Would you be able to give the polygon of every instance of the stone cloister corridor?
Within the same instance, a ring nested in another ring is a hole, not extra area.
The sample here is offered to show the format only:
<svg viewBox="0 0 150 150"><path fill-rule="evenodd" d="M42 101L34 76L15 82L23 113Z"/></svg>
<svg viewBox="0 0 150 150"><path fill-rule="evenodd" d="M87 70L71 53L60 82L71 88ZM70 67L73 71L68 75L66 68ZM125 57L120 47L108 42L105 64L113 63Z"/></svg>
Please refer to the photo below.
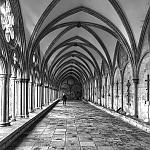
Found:
<svg viewBox="0 0 150 150"><path fill-rule="evenodd" d="M91 105L86 102L74 100L70 101L67 101L67 105L63 107L62 100L38 123L28 130L17 140L7 149L10 150L150 150L150 134L147 133L122 121L118 118L114 117L107 113L98 109Z"/></svg>
<svg viewBox="0 0 150 150"><path fill-rule="evenodd" d="M102 149L106 150L117 149L150 150L149 144L150 124L150 0L0 0L0 150L7 150L20 145L14 145L16 140L20 142L23 136L27 137L20 146L20 150L28 143L30 148L38 149L38 145L50 150L51 144L55 139L55 132L62 131L63 135L60 135L61 140L56 140L58 144L64 143L63 147L57 145L52 149L59 149L64 148L70 150L69 144L73 141L67 140L70 126L75 126L76 137L72 144L79 149ZM62 106L62 98L66 94L67 102L67 107ZM86 137L80 135L80 129L88 136ZM72 117L73 114L74 118L72 123L72 118L63 119L64 116ZM99 133L97 138L93 136L95 132ZM57 119L63 123L59 126ZM27 134L32 127L33 129L29 135ZM34 133L39 136L34 138ZM48 131L49 135L44 133ZM48 135L49 141L46 140ZM45 140L44 144L41 140ZM63 118L56 118L60 116Z"/></svg>

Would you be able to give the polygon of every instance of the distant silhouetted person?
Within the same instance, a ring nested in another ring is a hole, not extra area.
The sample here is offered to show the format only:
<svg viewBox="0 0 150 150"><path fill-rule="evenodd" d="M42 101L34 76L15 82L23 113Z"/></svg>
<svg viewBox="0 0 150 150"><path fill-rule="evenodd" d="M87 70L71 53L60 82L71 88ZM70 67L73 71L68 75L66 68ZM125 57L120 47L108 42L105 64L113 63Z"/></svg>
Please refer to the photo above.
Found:
<svg viewBox="0 0 150 150"><path fill-rule="evenodd" d="M64 105L66 105L67 95L66 97L65 93L63 93L63 98L62 96L63 104Z"/></svg>

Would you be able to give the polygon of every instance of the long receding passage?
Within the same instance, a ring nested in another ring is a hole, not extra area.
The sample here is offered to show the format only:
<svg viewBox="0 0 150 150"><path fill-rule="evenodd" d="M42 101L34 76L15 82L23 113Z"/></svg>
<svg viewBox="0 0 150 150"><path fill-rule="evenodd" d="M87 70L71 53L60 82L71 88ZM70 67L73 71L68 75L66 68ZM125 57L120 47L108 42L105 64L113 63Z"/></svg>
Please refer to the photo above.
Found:
<svg viewBox="0 0 150 150"><path fill-rule="evenodd" d="M12 150L14 149L19 150L79 150L137 150L148 150L150 147L150 136L149 134L118 119L104 112L93 106L88 103L82 101L72 100L73 101L68 101L65 107L62 102L59 102L53 110L48 113L45 118L44 118L35 126L29 130L24 133L9 149Z"/></svg>

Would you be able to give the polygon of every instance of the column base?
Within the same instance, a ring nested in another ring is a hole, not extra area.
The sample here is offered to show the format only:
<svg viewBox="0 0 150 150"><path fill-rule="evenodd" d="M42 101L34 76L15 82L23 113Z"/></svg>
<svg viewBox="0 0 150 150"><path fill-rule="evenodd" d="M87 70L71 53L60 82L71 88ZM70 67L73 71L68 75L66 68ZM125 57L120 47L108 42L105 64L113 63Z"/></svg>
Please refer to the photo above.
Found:
<svg viewBox="0 0 150 150"><path fill-rule="evenodd" d="M26 116L23 115L18 116L16 117L18 118L21 119L19 118L24 118Z"/></svg>
<svg viewBox="0 0 150 150"><path fill-rule="evenodd" d="M0 122L0 127L10 126L10 122L3 122L5 123Z"/></svg>
<svg viewBox="0 0 150 150"><path fill-rule="evenodd" d="M29 113L33 113L34 111L35 110L30 110Z"/></svg>
<svg viewBox="0 0 150 150"><path fill-rule="evenodd" d="M11 118L11 122L15 122L16 120L16 118L12 119Z"/></svg>
<svg viewBox="0 0 150 150"><path fill-rule="evenodd" d="M138 115L134 115L134 118L138 118Z"/></svg>
<svg viewBox="0 0 150 150"><path fill-rule="evenodd" d="M29 115L25 115L24 118L29 118Z"/></svg>

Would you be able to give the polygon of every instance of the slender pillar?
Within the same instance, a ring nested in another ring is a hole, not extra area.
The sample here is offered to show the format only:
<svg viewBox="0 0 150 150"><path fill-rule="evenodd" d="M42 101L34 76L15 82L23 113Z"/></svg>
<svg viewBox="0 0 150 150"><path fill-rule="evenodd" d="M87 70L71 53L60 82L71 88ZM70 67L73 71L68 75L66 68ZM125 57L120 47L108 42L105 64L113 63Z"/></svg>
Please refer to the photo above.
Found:
<svg viewBox="0 0 150 150"><path fill-rule="evenodd" d="M55 99L57 99L57 90L55 90Z"/></svg>
<svg viewBox="0 0 150 150"><path fill-rule="evenodd" d="M52 102L54 99L54 92L52 88L51 91L52 95L51 93L52 96Z"/></svg>
<svg viewBox="0 0 150 150"><path fill-rule="evenodd" d="M8 76L5 74L1 74L0 77L0 126L6 126L10 125L9 118L9 85Z"/></svg>
<svg viewBox="0 0 150 150"><path fill-rule="evenodd" d="M27 118L29 117L28 104L28 81L30 80L26 79L22 79L22 117Z"/></svg>
<svg viewBox="0 0 150 150"><path fill-rule="evenodd" d="M89 91L89 97L88 101L90 101L90 82L89 84L89 88L88 93Z"/></svg>
<svg viewBox="0 0 150 150"><path fill-rule="evenodd" d="M51 101L53 101L53 89L50 89L51 93Z"/></svg>
<svg viewBox="0 0 150 150"><path fill-rule="evenodd" d="M50 89L48 85L47 88L47 102L49 106L50 98Z"/></svg>
<svg viewBox="0 0 150 150"><path fill-rule="evenodd" d="M40 109L42 109L43 103L43 84L40 84L40 90L39 101L39 105Z"/></svg>
<svg viewBox="0 0 150 150"><path fill-rule="evenodd" d="M31 94L30 92L31 96L31 102L30 100L31 103L30 108L30 112L33 112L34 110L34 105L35 97L34 84L35 83L31 82Z"/></svg>
<svg viewBox="0 0 150 150"><path fill-rule="evenodd" d="M29 106L28 101L28 87L29 79L25 79L25 118L29 117L29 107L28 104Z"/></svg>
<svg viewBox="0 0 150 150"><path fill-rule="evenodd" d="M53 100L55 100L55 90L53 90Z"/></svg>
<svg viewBox="0 0 150 150"><path fill-rule="evenodd" d="M30 113L33 112L33 83L30 81L28 84L28 92L29 90L28 95L28 99L29 107L29 111Z"/></svg>
<svg viewBox="0 0 150 150"><path fill-rule="evenodd" d="M43 105L46 105L46 86L44 84L43 89Z"/></svg>
<svg viewBox="0 0 150 150"><path fill-rule="evenodd" d="M105 77L105 99L104 97L105 102L104 103L106 104L104 104L107 109L107 89L108 91L107 86L107 79Z"/></svg>
<svg viewBox="0 0 150 150"><path fill-rule="evenodd" d="M49 88L49 100L52 101L52 90L53 89Z"/></svg>
<svg viewBox="0 0 150 150"><path fill-rule="evenodd" d="M102 91L101 93L102 89L101 87L102 85L99 87L99 91L100 95L99 96L100 100L99 104L101 107L102 103Z"/></svg>
<svg viewBox="0 0 150 150"><path fill-rule="evenodd" d="M135 109L135 113L134 115L137 119L138 117L138 87L139 79L133 79L134 87L134 95Z"/></svg>
<svg viewBox="0 0 150 150"><path fill-rule="evenodd" d="M49 86L46 86L47 95L46 93L47 97L46 95L47 99L47 105L49 105L50 98L49 95L50 91L49 90Z"/></svg>
<svg viewBox="0 0 150 150"><path fill-rule="evenodd" d="M122 112L124 108L123 103L123 93L124 95L123 88L123 83L124 85L123 81L123 77L121 80L121 106Z"/></svg>
<svg viewBox="0 0 150 150"><path fill-rule="evenodd" d="M32 81L31 88L31 92L32 90L31 97L32 95L31 102L31 112L33 112L35 107L35 85Z"/></svg>
<svg viewBox="0 0 150 150"><path fill-rule="evenodd" d="M55 90L53 88L53 100L55 100Z"/></svg>
<svg viewBox="0 0 150 150"><path fill-rule="evenodd" d="M51 99L51 90L49 86L48 88L48 105L50 103Z"/></svg>
<svg viewBox="0 0 150 150"><path fill-rule="evenodd" d="M112 103L110 104L112 104L111 108L114 109L114 90L113 92L114 88L114 83L112 83L111 86L111 97Z"/></svg>
<svg viewBox="0 0 150 150"><path fill-rule="evenodd" d="M39 84L35 83L35 108L38 108L38 85Z"/></svg>
<svg viewBox="0 0 150 150"><path fill-rule="evenodd" d="M93 85L93 103L95 103L95 84L94 80L92 81Z"/></svg>
<svg viewBox="0 0 150 150"><path fill-rule="evenodd" d="M90 81L90 102L92 99L92 85Z"/></svg>
<svg viewBox="0 0 150 150"><path fill-rule="evenodd" d="M56 94L56 88L55 91L55 99L57 99Z"/></svg>
<svg viewBox="0 0 150 150"><path fill-rule="evenodd" d="M23 78L22 80L22 107L21 105L22 109L22 117L25 118L25 82Z"/></svg>
<svg viewBox="0 0 150 150"><path fill-rule="evenodd" d="M15 87L16 80L15 82L16 77L11 77L10 80L12 84L11 88L13 89L11 89L12 95L12 115L11 113L12 116L11 121L16 121L16 85Z"/></svg>
<svg viewBox="0 0 150 150"><path fill-rule="evenodd" d="M41 90L42 92L41 88L41 84L38 84L38 108L41 108L41 101L42 93Z"/></svg>
<svg viewBox="0 0 150 150"><path fill-rule="evenodd" d="M18 89L19 85L18 87L19 83L19 82L16 78L15 83L15 107L16 105L15 113L17 118L18 114L18 103L19 97L18 99L19 93Z"/></svg>
<svg viewBox="0 0 150 150"><path fill-rule="evenodd" d="M17 79L16 83L17 85L17 92L18 90L17 97L17 108L18 106L17 113L17 117L21 118L22 116L22 79Z"/></svg>

